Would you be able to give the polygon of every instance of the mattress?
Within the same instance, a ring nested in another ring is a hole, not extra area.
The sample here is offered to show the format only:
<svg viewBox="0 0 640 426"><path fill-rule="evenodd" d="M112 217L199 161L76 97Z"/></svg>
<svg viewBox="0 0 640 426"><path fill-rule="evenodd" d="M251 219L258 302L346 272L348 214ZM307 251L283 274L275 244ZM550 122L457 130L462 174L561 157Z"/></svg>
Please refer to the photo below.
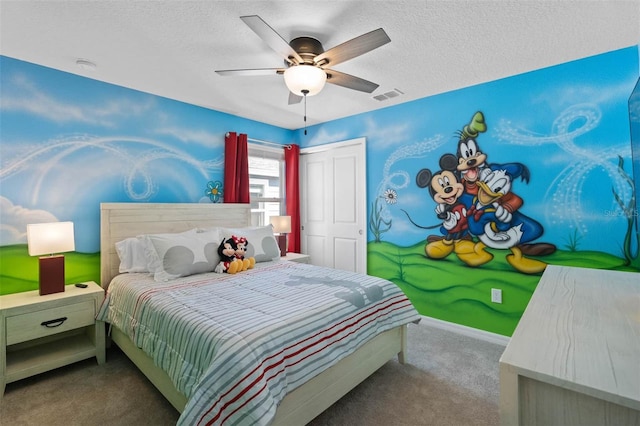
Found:
<svg viewBox="0 0 640 426"><path fill-rule="evenodd" d="M159 283L147 274L123 274L116 277L110 284L98 317L121 330L161 368L168 374L177 390L187 396L187 404L177 424L182 425L209 424L266 425L273 419L278 405L285 395L350 354L379 333L418 320L419 315L403 292L393 283L376 277L293 262L280 261L260 263L254 269L234 274L205 273Z"/></svg>

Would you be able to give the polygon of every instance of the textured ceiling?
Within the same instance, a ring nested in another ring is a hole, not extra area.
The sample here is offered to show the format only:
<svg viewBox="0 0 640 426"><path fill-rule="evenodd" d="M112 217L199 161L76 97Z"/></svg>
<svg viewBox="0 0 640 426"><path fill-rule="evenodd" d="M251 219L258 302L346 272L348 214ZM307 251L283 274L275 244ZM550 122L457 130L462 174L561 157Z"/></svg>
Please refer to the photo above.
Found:
<svg viewBox="0 0 640 426"><path fill-rule="evenodd" d="M213 71L219 69L283 67L283 60L238 18L244 15L258 14L286 40L303 35L313 36L323 43L325 50L381 26L393 41L373 51L335 66L337 70L378 83L380 87L371 95L328 84L320 94L308 98L307 111L309 125L373 110L436 94L639 44L640 40L640 1L501 0L373 1L84 1L1 1L0 5L0 54L22 60L290 129L303 128L304 104L287 105L288 93L281 76L223 77ZM81 69L74 64L77 58L85 58L98 64L94 72ZM404 95L383 101L374 100L374 96L397 89Z"/></svg>

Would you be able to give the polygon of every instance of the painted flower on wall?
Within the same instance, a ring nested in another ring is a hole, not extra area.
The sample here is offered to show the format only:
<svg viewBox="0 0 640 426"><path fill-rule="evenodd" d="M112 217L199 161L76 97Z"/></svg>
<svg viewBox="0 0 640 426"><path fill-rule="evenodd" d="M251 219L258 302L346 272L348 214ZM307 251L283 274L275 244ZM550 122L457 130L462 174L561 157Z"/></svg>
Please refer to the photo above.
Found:
<svg viewBox="0 0 640 426"><path fill-rule="evenodd" d="M392 189L388 189L384 191L383 197L387 203L388 204L393 204L397 203L397 192Z"/></svg>
<svg viewBox="0 0 640 426"><path fill-rule="evenodd" d="M218 181L209 181L207 184L207 188L205 191L205 193L210 199L213 203L217 203L222 202L223 192L222 186L222 182Z"/></svg>
<svg viewBox="0 0 640 426"><path fill-rule="evenodd" d="M391 228L392 221L390 217L385 217L386 213L386 207L379 205L379 200L382 199L388 204L396 204L398 197L397 193L394 189L388 188L382 194L376 197L372 206L371 214L369 220L369 228L373 234L375 239L374 242L379 243L382 241L382 234L389 231Z"/></svg>

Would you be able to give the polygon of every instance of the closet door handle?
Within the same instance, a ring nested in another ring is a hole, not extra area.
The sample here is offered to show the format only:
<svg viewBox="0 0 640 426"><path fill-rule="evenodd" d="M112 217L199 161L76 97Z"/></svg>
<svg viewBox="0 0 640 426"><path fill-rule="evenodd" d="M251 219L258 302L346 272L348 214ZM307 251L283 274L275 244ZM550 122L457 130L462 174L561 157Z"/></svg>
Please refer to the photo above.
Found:
<svg viewBox="0 0 640 426"><path fill-rule="evenodd" d="M54 319L42 322L41 325L48 328L52 328L57 327L63 324L68 318L66 317L62 317L60 318Z"/></svg>

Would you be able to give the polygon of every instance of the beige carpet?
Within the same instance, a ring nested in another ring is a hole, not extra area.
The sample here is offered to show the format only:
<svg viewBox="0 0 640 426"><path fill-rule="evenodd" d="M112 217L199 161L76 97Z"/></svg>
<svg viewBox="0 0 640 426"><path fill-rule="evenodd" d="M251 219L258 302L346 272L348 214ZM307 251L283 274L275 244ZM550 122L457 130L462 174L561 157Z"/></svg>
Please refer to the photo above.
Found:
<svg viewBox="0 0 640 426"><path fill-rule="evenodd" d="M402 366L395 360L389 362L312 422L311 426L366 425L441 425L445 426L468 425L498 425L498 360L505 347L420 324L409 326L408 363ZM107 353L107 363L100 367L92 359L7 385L4 398L0 402L0 424L9 426L28 425L72 426L111 425L171 425L176 423L179 415L124 355L114 346Z"/></svg>

